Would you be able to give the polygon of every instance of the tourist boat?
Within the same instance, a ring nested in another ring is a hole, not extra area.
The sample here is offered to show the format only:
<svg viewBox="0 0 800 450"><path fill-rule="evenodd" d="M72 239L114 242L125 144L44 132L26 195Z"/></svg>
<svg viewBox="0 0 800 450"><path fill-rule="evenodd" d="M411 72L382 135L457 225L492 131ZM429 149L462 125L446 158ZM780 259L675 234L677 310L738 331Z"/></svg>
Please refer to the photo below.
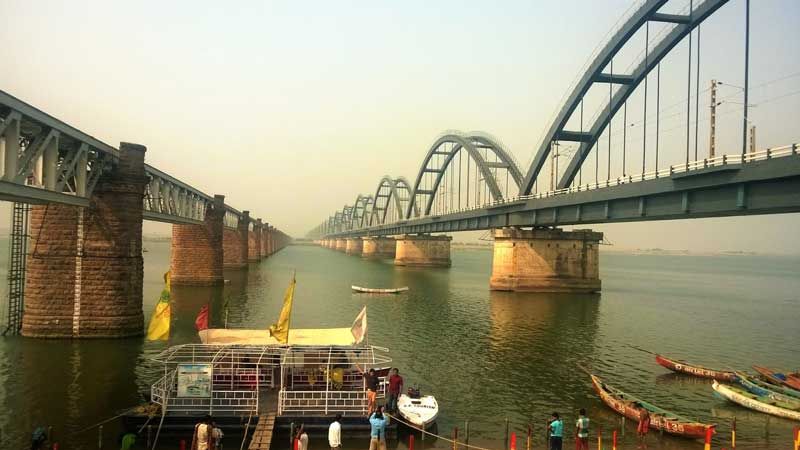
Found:
<svg viewBox="0 0 800 450"><path fill-rule="evenodd" d="M800 407L800 398L791 396L772 389L773 387L777 388L778 386L769 385L765 386L758 385L755 381L745 374L740 372L736 372L737 379L736 380L740 386L752 394L762 397L766 397L773 400L782 402Z"/></svg>
<svg viewBox="0 0 800 450"><path fill-rule="evenodd" d="M409 289L408 287L392 288L385 289L373 288L369 288L352 285L351 287L353 291L361 293L391 294L395 294L408 291Z"/></svg>
<svg viewBox="0 0 800 450"><path fill-rule="evenodd" d="M680 373L688 374L700 377L709 378L720 381L726 381L731 382L736 380L736 374L731 371L725 371L707 368L690 364L683 361L671 359L658 354L655 357L657 363L662 366L673 371Z"/></svg>
<svg viewBox="0 0 800 450"><path fill-rule="evenodd" d="M424 430L431 426L435 421L438 415L439 410L437 400L431 395L420 396L418 390L413 389L409 389L409 394L401 394L398 399L398 411L401 417L416 427Z"/></svg>
<svg viewBox="0 0 800 450"><path fill-rule="evenodd" d="M605 404L627 418L633 420L638 421L640 417L640 408L646 409L650 415L650 427L659 430L678 436L695 439L704 438L708 428L714 428L715 424L705 424L685 418L651 404L603 383L601 379L594 375L590 374L592 382L594 388Z"/></svg>
<svg viewBox="0 0 800 450"><path fill-rule="evenodd" d="M794 406L790 404L770 399L769 397L762 397L751 393L743 389L733 386L724 384L714 381L712 385L714 391L731 401L747 408L768 414L790 419L800 421L800 407Z"/></svg>
<svg viewBox="0 0 800 450"><path fill-rule="evenodd" d="M796 374L784 374L765 367L753 365L752 367L769 381L775 384L785 386L795 390L800 390L800 375Z"/></svg>

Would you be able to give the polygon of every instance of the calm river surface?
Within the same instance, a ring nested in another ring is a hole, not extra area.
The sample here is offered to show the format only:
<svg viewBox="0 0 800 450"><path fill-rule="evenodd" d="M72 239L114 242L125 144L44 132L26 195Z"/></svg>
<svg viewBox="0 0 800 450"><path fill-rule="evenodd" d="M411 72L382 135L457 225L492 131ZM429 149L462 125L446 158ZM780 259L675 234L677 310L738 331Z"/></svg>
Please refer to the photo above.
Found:
<svg viewBox="0 0 800 450"><path fill-rule="evenodd" d="M292 270L298 271L292 325L301 328L349 326L363 305L368 305L370 343L388 347L407 384L416 384L436 395L442 409L438 428L442 435L470 420L470 444L502 448L506 417L514 430L522 434L529 421L534 427L534 449L543 448L544 423L551 411L560 411L570 429L579 408L587 408L594 430L602 428L606 436L621 424L618 416L602 404L577 364L591 368L609 384L685 416L719 424L714 448L729 446L730 421L736 416L739 449L789 449L794 423L743 409L713 396L709 382L667 373L647 354L632 349L628 343L714 367L748 368L752 362L787 369L800 367L800 257L750 256L666 256L601 253L602 295L511 294L488 291L491 250L454 250L452 269L395 268L390 262L369 261L313 246L290 246L246 272L225 273L231 282L223 292L204 289L173 289L173 331L170 343L152 343L139 339L82 341L0 338L0 449L24 449L34 426L51 425L62 449L97 449L97 429L70 435L143 400L157 375L148 359L169 345L198 341L192 325L197 311L210 298L217 303L212 321L221 326L220 304L223 296L230 296L229 327L267 327L277 316ZM145 315L148 319L161 287L161 275L169 265L169 242L145 242ZM350 284L411 287L407 295L379 297L351 294ZM702 449L702 443L651 434L649 448ZM104 427L104 449L114 449L119 426L112 422ZM634 425L629 422L622 449L635 449ZM448 448L447 442L426 439L425 447ZM367 441L346 441L347 449L367 448ZM326 440L312 437L312 450L327 448ZM239 442L230 438L225 448L239 448ZM159 448L176 449L175 443L166 443ZM405 450L404 442L390 445Z"/></svg>

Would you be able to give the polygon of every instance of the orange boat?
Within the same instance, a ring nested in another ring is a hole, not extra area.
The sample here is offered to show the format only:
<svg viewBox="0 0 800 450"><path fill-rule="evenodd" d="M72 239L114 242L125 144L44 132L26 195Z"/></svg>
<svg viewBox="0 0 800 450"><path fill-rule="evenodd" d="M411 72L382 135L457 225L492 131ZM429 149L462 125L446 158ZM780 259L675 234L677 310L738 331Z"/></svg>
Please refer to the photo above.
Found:
<svg viewBox="0 0 800 450"><path fill-rule="evenodd" d="M705 438L707 429L713 429L715 425L701 423L679 416L605 384L597 377L590 374L592 382L594 388L605 404L627 418L638 422L642 407L648 411L650 416L650 426L658 430L662 430L673 435L696 439Z"/></svg>
<svg viewBox="0 0 800 450"><path fill-rule="evenodd" d="M655 357L657 363L662 366L673 371L705 378L708 378L720 381L731 382L736 381L736 374L732 371L725 371L707 368L690 364L683 361L671 359L657 354Z"/></svg>
<svg viewBox="0 0 800 450"><path fill-rule="evenodd" d="M796 390L800 390L800 374L796 373L794 374L784 374L765 367L753 365L753 368L770 382L780 386L785 386Z"/></svg>

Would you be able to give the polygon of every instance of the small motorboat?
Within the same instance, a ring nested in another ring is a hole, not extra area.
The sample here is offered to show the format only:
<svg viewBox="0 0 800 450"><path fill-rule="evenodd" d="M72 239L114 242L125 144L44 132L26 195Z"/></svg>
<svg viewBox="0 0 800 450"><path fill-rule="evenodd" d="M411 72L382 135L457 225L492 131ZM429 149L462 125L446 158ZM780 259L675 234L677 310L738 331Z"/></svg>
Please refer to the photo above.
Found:
<svg viewBox="0 0 800 450"><path fill-rule="evenodd" d="M800 374L784 374L765 367L755 365L752 367L770 382L780 386L784 386L796 390L800 390Z"/></svg>
<svg viewBox="0 0 800 450"><path fill-rule="evenodd" d="M398 399L397 409L401 417L416 427L423 429L429 428L436 420L439 411L438 404L434 396L430 395L421 396L418 389L409 388L408 394L401 394Z"/></svg>
<svg viewBox="0 0 800 450"><path fill-rule="evenodd" d="M736 380L736 374L731 371L725 371L707 368L691 364L678 360L673 360L664 356L656 354L655 358L657 363L662 366L673 371L705 378L716 379L714 380L731 382Z"/></svg>
<svg viewBox="0 0 800 450"><path fill-rule="evenodd" d="M631 395L605 384L601 379L589 373L594 388L603 401L608 406L627 418L635 421L639 420L642 408L648 411L650 418L650 426L655 429L675 435L694 439L705 438L707 429L716 427L715 425L702 423L680 416L639 399Z"/></svg>
<svg viewBox="0 0 800 450"><path fill-rule="evenodd" d="M750 409L768 414L790 419L800 421L800 408L796 404L786 403L774 400L768 397L762 397L751 393L743 389L736 387L720 383L715 380L712 385L712 389L723 397L733 402Z"/></svg>
<svg viewBox="0 0 800 450"><path fill-rule="evenodd" d="M351 287L353 291L361 293L389 294L395 294L408 291L409 289L408 287L392 288L387 289L369 288L352 285Z"/></svg>

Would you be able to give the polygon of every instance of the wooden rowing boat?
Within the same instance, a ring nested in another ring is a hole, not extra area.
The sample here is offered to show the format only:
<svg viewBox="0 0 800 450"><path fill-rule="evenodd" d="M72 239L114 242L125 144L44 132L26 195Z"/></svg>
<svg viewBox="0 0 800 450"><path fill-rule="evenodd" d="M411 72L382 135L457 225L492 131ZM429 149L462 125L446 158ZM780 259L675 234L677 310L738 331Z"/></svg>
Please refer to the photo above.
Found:
<svg viewBox="0 0 800 450"><path fill-rule="evenodd" d="M713 389L722 396L733 402L750 409L769 414L794 420L800 421L800 407L795 407L791 404L773 400L767 397L763 397L750 393L743 389L714 381L712 384Z"/></svg>
<svg viewBox="0 0 800 450"><path fill-rule="evenodd" d="M765 397L775 401L783 402L794 407L800 407L800 398L788 395L773 389L779 387L774 385L762 386L756 383L755 380L745 374L740 372L736 372L737 381L740 386L752 394L762 397Z"/></svg>
<svg viewBox="0 0 800 450"><path fill-rule="evenodd" d="M767 382L755 377L749 377L749 380L753 383L763 388L767 389L795 398L800 399L800 391L792 389L788 387Z"/></svg>
<svg viewBox="0 0 800 450"><path fill-rule="evenodd" d="M403 292L410 290L408 287L394 288L386 289L368 288L352 285L351 287L353 291L361 293L366 293L389 294L395 294Z"/></svg>
<svg viewBox="0 0 800 450"><path fill-rule="evenodd" d="M695 439L704 438L708 428L714 428L715 424L705 424L682 417L623 392L604 383L596 376L590 374L594 389L606 405L627 418L635 421L639 421L642 407L650 413L650 426L658 430L662 430L673 435Z"/></svg>
<svg viewBox="0 0 800 450"><path fill-rule="evenodd" d="M800 377L796 374L784 374L762 366L755 366L751 366L769 381L775 384L785 386L792 389L800 390Z"/></svg>
<svg viewBox="0 0 800 450"><path fill-rule="evenodd" d="M678 360L674 360L658 354L656 354L655 357L657 363L662 366L673 371L705 378L716 379L714 380L732 382L736 380L736 374L731 371L725 371L707 368L700 366L694 365Z"/></svg>

